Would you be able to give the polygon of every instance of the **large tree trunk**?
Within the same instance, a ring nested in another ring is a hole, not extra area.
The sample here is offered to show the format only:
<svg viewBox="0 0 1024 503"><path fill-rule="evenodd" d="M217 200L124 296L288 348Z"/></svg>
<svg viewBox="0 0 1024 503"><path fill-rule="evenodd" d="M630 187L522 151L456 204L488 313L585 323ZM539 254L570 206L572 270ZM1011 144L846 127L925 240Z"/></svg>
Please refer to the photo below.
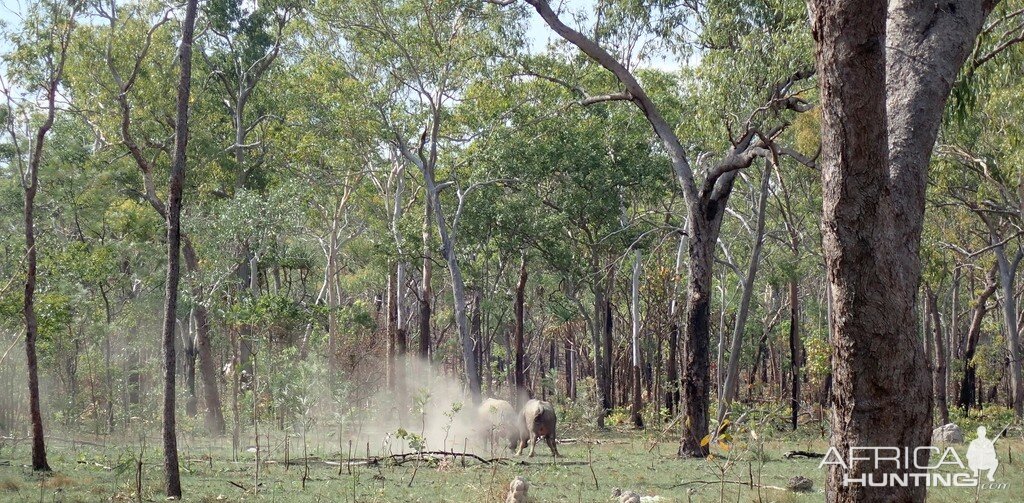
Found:
<svg viewBox="0 0 1024 503"><path fill-rule="evenodd" d="M514 309L515 324L514 329L514 380L515 388L513 398L517 411L530 395L526 388L525 371L524 313L525 291L528 275L526 264L526 258L525 253L521 259L518 281L516 287L516 293Z"/></svg>
<svg viewBox="0 0 1024 503"><path fill-rule="evenodd" d="M950 422L949 413L946 398L946 351L937 303L937 296L926 283L925 288L926 293L927 311L931 319L932 339L934 350L935 364L933 374L933 384L935 404L940 416L940 424L944 425Z"/></svg>
<svg viewBox="0 0 1024 503"><path fill-rule="evenodd" d="M958 398L958 406L963 409L965 415L977 402L977 368L973 360L980 339L982 322L988 309L987 304L988 299L995 293L997 286L997 267L992 267L987 276L986 287L976 299L972 308L971 323L968 329L963 355L964 372L960 387L960 392Z"/></svg>
<svg viewBox="0 0 1024 503"><path fill-rule="evenodd" d="M834 306L830 322L833 328L833 399L831 447L848 459L852 447L885 446L914 448L929 445L931 425L931 381L918 337L916 297L920 279L919 251L928 164L949 91L978 34L985 14L978 2L954 1L941 10L924 0L842 0L838 2L811 1L810 5L812 30L816 41L822 116L823 249ZM843 483L847 476L917 473L906 465L925 465L928 453L924 450L914 464L874 459L852 459L848 469L836 463L829 466L826 494L828 502L924 501L926 487L873 487Z"/></svg>
<svg viewBox="0 0 1024 503"><path fill-rule="evenodd" d="M886 128L886 1L880 0L812 3L812 24L817 47L822 109L823 246L830 289L833 294L833 397L831 446L846 460L853 446L927 446L930 424L930 383L921 347L916 338L915 295L920 272L916 248L910 256L898 256L885 227L892 211L881 196L888 186L888 136ZM870 488L856 484L844 484L844 477L856 478L866 473L905 473L909 471L884 460L879 471L872 468L873 460L853 461L849 467L829 464L826 494L829 502L880 501L924 501L924 488ZM895 276L902 274L913 276L908 282Z"/></svg>
<svg viewBox="0 0 1024 503"><path fill-rule="evenodd" d="M181 499L181 488L176 436L175 379L175 331L180 271L181 240L180 221L186 162L186 155L189 132L189 108L191 84L191 68L192 46L197 7L197 0L191 0L187 3L182 29L182 37L179 53L181 67L177 91L175 140L168 191L167 228L167 271L164 310L163 334L164 368L163 435L165 482L165 493L170 498Z"/></svg>
<svg viewBox="0 0 1024 503"><path fill-rule="evenodd" d="M688 269L689 280L685 313L685 328L681 353L683 367L681 397L681 404L683 408L683 431L678 454L683 457L706 457L708 453L707 444L701 445L703 437L708 434L710 387L709 347L710 341L710 309L712 289L712 270L713 254L716 238L712 238L703 232L691 232ZM699 220L694 216L691 221Z"/></svg>

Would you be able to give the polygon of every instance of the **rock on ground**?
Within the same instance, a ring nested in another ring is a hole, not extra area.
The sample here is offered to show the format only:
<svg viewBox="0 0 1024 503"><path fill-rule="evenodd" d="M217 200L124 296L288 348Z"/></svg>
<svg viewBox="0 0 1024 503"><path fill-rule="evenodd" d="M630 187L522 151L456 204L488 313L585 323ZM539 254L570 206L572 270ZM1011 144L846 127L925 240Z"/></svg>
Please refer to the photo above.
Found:
<svg viewBox="0 0 1024 503"><path fill-rule="evenodd" d="M797 492L804 492L811 491L813 487L813 482L811 479L801 476L795 476L790 478L787 484L787 489Z"/></svg>
<svg viewBox="0 0 1024 503"><path fill-rule="evenodd" d="M960 427L952 422L933 429L932 437L932 444L937 444L941 443L945 444L958 443L963 443L964 439L964 434Z"/></svg>
<svg viewBox="0 0 1024 503"><path fill-rule="evenodd" d="M506 498L506 503L527 503L529 485L525 479L519 476L518 476L509 483L509 491Z"/></svg>

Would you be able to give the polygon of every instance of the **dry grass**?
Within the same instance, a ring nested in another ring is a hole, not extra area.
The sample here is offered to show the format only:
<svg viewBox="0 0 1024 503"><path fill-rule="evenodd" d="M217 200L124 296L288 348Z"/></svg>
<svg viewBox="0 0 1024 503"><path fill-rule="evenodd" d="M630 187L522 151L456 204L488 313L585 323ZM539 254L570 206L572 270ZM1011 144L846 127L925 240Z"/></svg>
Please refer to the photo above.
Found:
<svg viewBox="0 0 1024 503"><path fill-rule="evenodd" d="M73 479L62 473L55 473L43 479L41 486L45 489L62 489L74 486L77 482Z"/></svg>

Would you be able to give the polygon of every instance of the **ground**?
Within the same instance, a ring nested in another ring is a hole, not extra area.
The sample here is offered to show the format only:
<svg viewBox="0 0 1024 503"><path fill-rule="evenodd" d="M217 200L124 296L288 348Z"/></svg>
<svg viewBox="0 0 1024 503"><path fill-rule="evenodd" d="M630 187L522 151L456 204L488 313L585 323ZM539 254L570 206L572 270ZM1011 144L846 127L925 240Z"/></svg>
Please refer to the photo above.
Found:
<svg viewBox="0 0 1024 503"><path fill-rule="evenodd" d="M783 454L794 449L825 453L826 443L817 432L788 433L776 431L734 445L715 446L716 455L707 460L680 460L675 457L675 441L665 435L655 441L652 434L627 430L599 432L568 431L561 437L568 441L559 447L564 457L554 462L546 446L540 445L534 458L519 457L516 462L483 464L475 459L432 461L350 466L339 465L338 447L329 447L331 436L307 444L309 474L304 486L300 436L288 436L289 464L284 463L285 434L270 432L270 462L260 465L258 495L251 491L256 475L253 452L243 452L238 462L232 461L230 441L182 437L181 453L183 490L187 501L378 502L502 502L509 482L517 475L529 480L531 501L612 502L613 487L631 490L669 502L821 502L824 473L816 459L783 459ZM56 472L48 476L34 475L26 465L29 458L27 441L0 447L0 502L87 502L136 500L136 464L140 440L117 445L96 438L54 439L50 441L50 463ZM933 488L929 492L929 502L1018 502L1024 488L1024 443L1019 439L1001 439L996 445L1000 460L996 488L976 489ZM163 501L157 438L149 438L143 458L142 501ZM814 484L810 493L795 493L765 486L785 486L789 478L798 475L810 478ZM966 444L956 447L963 458ZM365 459L365 452L351 456Z"/></svg>

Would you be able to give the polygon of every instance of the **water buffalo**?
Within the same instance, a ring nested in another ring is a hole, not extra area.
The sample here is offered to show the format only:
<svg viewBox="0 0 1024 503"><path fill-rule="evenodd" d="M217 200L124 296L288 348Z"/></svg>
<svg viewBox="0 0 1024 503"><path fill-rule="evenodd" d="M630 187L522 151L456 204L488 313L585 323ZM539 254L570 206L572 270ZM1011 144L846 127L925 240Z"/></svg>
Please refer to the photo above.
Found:
<svg viewBox="0 0 1024 503"><path fill-rule="evenodd" d="M521 428L526 434L521 437L516 453L518 456L527 443L531 442L529 456L533 457L538 437L543 437L555 457L559 456L556 444L556 416L553 407L549 402L531 399L524 405L520 414Z"/></svg>
<svg viewBox="0 0 1024 503"><path fill-rule="evenodd" d="M507 441L507 445L510 450L516 450L524 433L520 431L519 420L514 408L508 401L492 398L488 398L481 403L478 409L479 424L485 439L492 445L503 439Z"/></svg>

